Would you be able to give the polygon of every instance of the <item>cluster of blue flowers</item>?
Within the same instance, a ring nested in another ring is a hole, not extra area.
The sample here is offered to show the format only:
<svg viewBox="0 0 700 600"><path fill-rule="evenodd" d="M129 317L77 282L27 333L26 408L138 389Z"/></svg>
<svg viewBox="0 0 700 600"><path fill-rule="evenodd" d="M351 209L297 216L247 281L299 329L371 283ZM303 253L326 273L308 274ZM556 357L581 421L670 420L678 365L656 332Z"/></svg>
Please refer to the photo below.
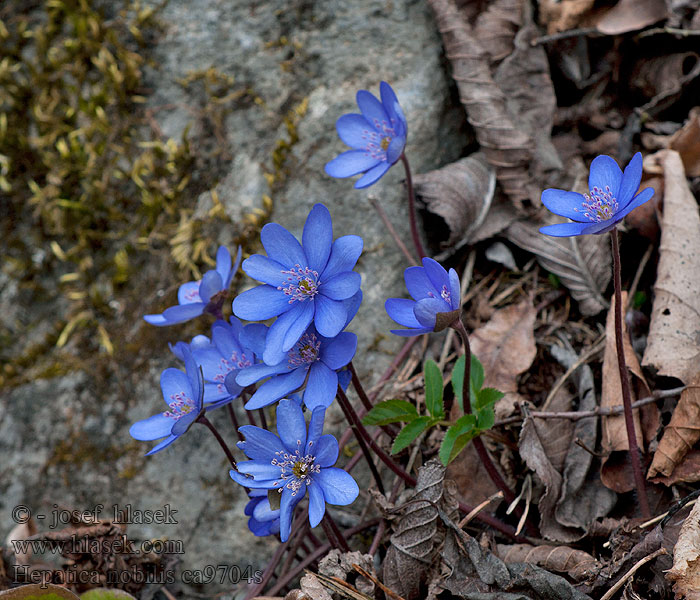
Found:
<svg viewBox="0 0 700 600"><path fill-rule="evenodd" d="M295 506L309 492L309 522L316 527L325 514L325 504L347 505L355 500L360 490L350 474L334 466L338 456L338 443L332 435L322 435L325 410L333 402L339 385L346 387L351 376L345 368L354 356L358 338L346 329L361 303L360 275L353 270L362 250L362 238L350 234L334 240L330 212L321 203L314 206L305 222L301 243L282 226L271 222L262 229L261 240L268 256L254 255L242 262L242 271L263 284L241 293L232 302L233 313L228 322L218 318L211 327L211 336L198 335L189 343L179 342L170 349L185 365L185 372L170 367L162 373L161 386L168 410L134 424L129 433L138 440L161 440L148 454L155 453L172 443L205 413L247 395L246 410L258 409L277 402L277 436L264 429L251 425L238 429L246 438L238 446L251 460L238 463L230 477L250 490L249 527L257 536L278 532L284 542L289 536ZM240 262L240 248L234 263L226 247L217 251L216 269L205 273L201 280L181 285L178 294L179 305L167 309L160 315L146 315L144 320L159 327L183 322L207 312L219 317L231 282ZM273 509L263 490L275 490L279 495L280 509ZM308 433L301 403L311 412ZM275 318L272 325L256 322ZM238 318L251 322L245 325Z"/></svg>
<svg viewBox="0 0 700 600"><path fill-rule="evenodd" d="M324 517L326 504L348 505L360 494L355 480L344 470L334 467L340 450L333 435L323 435L324 417L340 386L344 389L351 379L347 367L357 349L357 336L346 330L361 303L360 275L353 270L364 246L361 237L347 234L334 240L330 213L324 205L316 203L305 221L301 243L283 227L273 222L262 227L261 240L267 255L252 255L241 264L242 270L261 284L233 298L231 319L223 321L222 310L241 259L240 247L234 261L226 247L218 248L215 269L205 273L201 280L185 283L178 290L178 305L143 318L157 327L178 324L207 313L216 316L210 336L198 335L189 343L179 342L170 349L185 364L185 372L170 367L161 374L161 388L168 410L134 424L129 433L138 440L159 441L148 455L167 447L199 420L207 424L204 414L244 396L246 410L260 409L276 403L277 435L251 424L238 428L245 440L237 445L248 458L229 472L232 479L247 489L250 500L245 510L251 531L257 535L279 534L283 542L289 538L295 508L308 492L310 526L317 526ZM382 81L379 99L363 89L356 95L361 114L344 114L336 123L340 138L352 148L325 165L328 175L342 178L362 174L354 186L361 189L377 182L405 153L407 123L393 89ZM552 189L543 191L542 202L551 210L574 221L541 228L542 233L558 237L609 231L629 212L653 196L651 188L637 194L642 172L641 155L637 153L623 173L612 158L602 155L592 162L588 195ZM385 305L388 316L407 329L391 330L399 336L414 336L456 326L461 312L460 283L454 268L447 271L432 258L423 258L422 267L408 267L404 275L410 299L390 298ZM303 410L311 414L307 425ZM275 319L270 325L259 322Z"/></svg>

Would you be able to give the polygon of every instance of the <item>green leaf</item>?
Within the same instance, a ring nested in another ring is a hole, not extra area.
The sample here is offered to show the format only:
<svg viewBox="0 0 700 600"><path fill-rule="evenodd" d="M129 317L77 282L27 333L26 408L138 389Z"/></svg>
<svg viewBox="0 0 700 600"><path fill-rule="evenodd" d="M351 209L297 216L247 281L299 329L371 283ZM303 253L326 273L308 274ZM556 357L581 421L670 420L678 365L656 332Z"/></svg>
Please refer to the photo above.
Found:
<svg viewBox="0 0 700 600"><path fill-rule="evenodd" d="M478 358L473 354L471 354L470 383L470 400L473 405L476 399L476 394L481 388L484 382L484 369ZM464 412L462 392L465 359L462 355L456 362L452 374L452 383L455 396Z"/></svg>
<svg viewBox="0 0 700 600"><path fill-rule="evenodd" d="M81 593L80 600L136 600L134 596L122 590L106 588L96 588L82 594Z"/></svg>
<svg viewBox="0 0 700 600"><path fill-rule="evenodd" d="M414 420L403 428L396 437L391 451L394 455L407 447L424 431L433 424L433 420L427 416L422 416Z"/></svg>
<svg viewBox="0 0 700 600"><path fill-rule="evenodd" d="M495 422L495 412L492 406L481 409L477 411L477 427L480 432L490 429L494 426Z"/></svg>
<svg viewBox="0 0 700 600"><path fill-rule="evenodd" d="M424 370L425 388L425 397L427 410L432 416L441 418L444 417L443 396L443 388L442 375L438 366L434 361L430 359L426 361Z"/></svg>
<svg viewBox="0 0 700 600"><path fill-rule="evenodd" d="M376 404L362 420L364 425L385 425L396 422L411 422L419 416L414 405L404 400L392 399Z"/></svg>
<svg viewBox="0 0 700 600"><path fill-rule="evenodd" d="M478 392L477 397L473 404L474 409L477 411L489 406L492 406L505 395L503 393L493 388L484 388Z"/></svg>
<svg viewBox="0 0 700 600"><path fill-rule="evenodd" d="M459 418L447 431L439 451L439 456L444 466L448 465L477 433L475 429L476 421L476 417L470 413Z"/></svg>
<svg viewBox="0 0 700 600"><path fill-rule="evenodd" d="M53 584L30 584L3 591L0 591L0 597L4 600L78 600L78 596L64 588Z"/></svg>

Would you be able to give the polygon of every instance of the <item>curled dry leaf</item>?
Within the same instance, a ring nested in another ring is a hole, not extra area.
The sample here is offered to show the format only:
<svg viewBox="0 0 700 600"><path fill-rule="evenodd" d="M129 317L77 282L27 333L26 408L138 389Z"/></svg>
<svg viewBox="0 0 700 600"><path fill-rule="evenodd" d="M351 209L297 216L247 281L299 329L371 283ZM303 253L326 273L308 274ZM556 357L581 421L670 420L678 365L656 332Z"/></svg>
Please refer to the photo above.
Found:
<svg viewBox="0 0 700 600"><path fill-rule="evenodd" d="M523 23L523 14L524 4L523 0L493 0L477 18L474 27L474 34L490 57L492 62L499 62L511 53L513 49L513 39Z"/></svg>
<svg viewBox="0 0 700 600"><path fill-rule="evenodd" d="M670 422L665 428L663 436L654 455L647 477L650 478L656 475L670 476L677 465L681 462L688 452L700 438L700 372L686 389L681 393L680 400L675 408Z"/></svg>
<svg viewBox="0 0 700 600"><path fill-rule="evenodd" d="M303 599L316 600L332 600L332 595L328 592L319 579L315 574L307 572L301 579L300 584L301 591L303 595L299 600Z"/></svg>
<svg viewBox="0 0 700 600"><path fill-rule="evenodd" d="M601 469L601 479L607 487L619 493L630 491L635 487L632 472L624 456L613 456L614 453L623 452L626 456L629 446L624 415L620 414L602 417L602 450L609 455L604 459ZM601 407L622 406L622 392L617 355L614 318L615 302L613 296L606 323L606 341L602 372ZM623 346L627 369L633 375L630 382L633 403L637 398L652 395L645 380L637 357L631 345L626 323L623 318ZM659 424L659 411L655 404L650 404L633 411L635 430L638 442L642 448L655 437ZM627 293L622 292L622 305L626 307Z"/></svg>
<svg viewBox="0 0 700 600"><path fill-rule="evenodd" d="M545 26L549 34L576 28L580 25L583 19L587 17L596 0L543 0L539 3L540 11L540 23Z"/></svg>
<svg viewBox="0 0 700 600"><path fill-rule="evenodd" d="M483 223L494 196L496 179L494 170L488 163L483 154L479 152L443 167L415 177L415 192L424 203L428 211L442 218L449 229L449 237L441 246L451 248L453 252L470 242L472 235Z"/></svg>
<svg viewBox="0 0 700 600"><path fill-rule="evenodd" d="M665 195L660 252L648 340L642 364L656 368L660 374L677 378L688 384L700 370L700 259L700 219L697 202L688 187L680 156L676 151L667 150L655 155L663 162L665 178Z"/></svg>
<svg viewBox="0 0 700 600"><path fill-rule="evenodd" d="M673 567L666 574L667 579L674 583L673 587L677 599L700 600L700 502L697 502L682 526L674 549L673 556Z"/></svg>
<svg viewBox="0 0 700 600"><path fill-rule="evenodd" d="M497 168L497 177L507 195L514 201L519 202L529 197L528 189L530 182L527 166L531 158L532 141L529 136L515 124L513 118L507 111L505 94L494 81L489 66L489 57L475 36L471 27L462 17L452 0L428 0L436 18L438 29L441 33L447 56L451 63L461 102L465 108L468 121L474 128L476 135L488 162Z"/></svg>
<svg viewBox="0 0 700 600"><path fill-rule="evenodd" d="M578 302L580 311L585 317L597 314L609 305L603 294L611 278L611 257L607 236L588 235L558 238L539 234L539 227L545 223L535 223L528 221L518 221L509 226L506 232L508 239L518 246L534 254L542 267L559 277L561 281L570 291L573 298ZM549 219L551 223L560 222L561 218L552 215Z"/></svg>
<svg viewBox="0 0 700 600"><path fill-rule="evenodd" d="M360 567L374 577L373 558L370 554L363 554L358 551L341 553L338 549L333 549L320 562L318 568L318 574L330 577L334 577L344 581L348 581L348 574L352 575L354 579L357 574L355 565ZM375 586L372 581L363 577L358 577L354 584L358 591L372 597L375 595Z"/></svg>
<svg viewBox="0 0 700 600"><path fill-rule="evenodd" d="M664 0L620 0L617 4L605 13L597 20L596 27L600 32L609 35L616 35L632 31L637 31L655 23L667 17L666 4Z"/></svg>
<svg viewBox="0 0 700 600"><path fill-rule="evenodd" d="M511 545L497 544L498 556L506 563L518 562L533 563L550 571L567 573L576 581L582 581L601 568L601 563L588 553L565 546L554 546L548 545L534 546L527 544L515 544Z"/></svg>
<svg viewBox="0 0 700 600"><path fill-rule="evenodd" d="M665 55L641 62L637 70L633 73L630 81L631 85L639 89L651 99L660 95L668 95L681 91L684 81L689 77L697 76L696 70L700 56L693 52L685 52Z"/></svg>
<svg viewBox="0 0 700 600"><path fill-rule="evenodd" d="M445 469L436 458L427 463L419 470L415 490L410 500L402 507L403 511L402 517L395 522L391 543L383 564L383 583L407 600L418 598L421 583L439 549L444 534L438 526L438 505L446 503L444 484ZM455 507L442 507L449 512L455 512Z"/></svg>

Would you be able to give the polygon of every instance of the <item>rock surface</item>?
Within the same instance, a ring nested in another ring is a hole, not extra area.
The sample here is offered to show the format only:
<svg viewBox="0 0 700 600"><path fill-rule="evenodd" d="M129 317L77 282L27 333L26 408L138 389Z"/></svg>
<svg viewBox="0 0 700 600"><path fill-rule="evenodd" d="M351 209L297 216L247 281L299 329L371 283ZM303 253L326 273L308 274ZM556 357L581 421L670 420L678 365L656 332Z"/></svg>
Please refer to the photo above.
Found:
<svg viewBox="0 0 700 600"><path fill-rule="evenodd" d="M272 196L272 218L299 236L309 209L318 201L329 206L337 236L352 232L363 236L366 248L357 267L363 276L364 303L351 328L359 337L357 366L369 383L381 375L402 341L387 332L392 324L382 308L387 297L404 295L402 274L406 263L367 200L370 193L379 199L404 240L409 240L402 167L397 164L381 181L366 190L354 190L352 180L335 180L325 175L323 165L346 148L336 135L334 121L343 113L356 112L355 91L365 88L378 95L379 81L386 80L394 87L409 123L407 153L415 173L435 168L459 157L464 144L462 111L452 100L439 37L431 15L423 2L403 0L363 0L227 2L220 0L170 0L160 14L166 28L155 49L156 64L149 72L149 104L165 137L181 138L199 102L178 80L211 67L234 79L233 90L245 90L250 100L228 113L221 127L232 156L215 190L234 224L261 204L264 193ZM102 502L107 517L112 504L154 510L169 504L177 513L177 524L132 525L128 532L138 538L164 537L184 541L183 568L194 569L220 564L262 567L277 544L273 539L257 539L248 532L242 510L247 498L228 478L225 459L208 433L198 426L168 449L152 457L142 457L149 445L129 438L128 425L161 409L159 374L164 367L176 365L164 342L198 330L190 326L163 334L162 353L141 364L117 364L107 380L87 363L74 372L28 383L3 394L0 422L0 452L6 459L0 470L0 528L4 536L12 527L10 510L19 503L47 516L55 503L61 508L88 510ZM275 166L273 156L280 140L291 137L283 117L298 107L300 116L284 164ZM126 342L137 345L141 336L156 336L136 313L123 316L134 323ZM199 212L211 208L210 192L197 199ZM234 439L224 412L212 417ZM264 173L277 177L271 189Z"/></svg>

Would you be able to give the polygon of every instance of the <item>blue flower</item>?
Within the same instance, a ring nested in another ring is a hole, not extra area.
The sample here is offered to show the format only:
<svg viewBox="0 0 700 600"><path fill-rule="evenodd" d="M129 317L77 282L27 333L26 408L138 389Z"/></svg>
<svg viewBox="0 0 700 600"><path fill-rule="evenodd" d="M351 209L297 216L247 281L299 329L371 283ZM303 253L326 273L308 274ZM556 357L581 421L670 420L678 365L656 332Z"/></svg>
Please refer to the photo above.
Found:
<svg viewBox="0 0 700 600"><path fill-rule="evenodd" d="M360 289L361 276L352 270L362 250L362 239L354 235L343 236L334 241L330 213L323 204L316 204L311 211L303 228L303 247L292 234L278 224L270 223L264 226L261 233L261 240L268 256L254 255L244 261L242 268L249 276L266 284L244 292L233 300L233 312L240 318L252 321L268 319L279 316L269 329L262 357L265 363L272 365L281 362L314 320L317 332L328 338L336 336L347 323L347 309L343 301L351 297Z"/></svg>
<svg viewBox="0 0 700 600"><path fill-rule="evenodd" d="M325 170L328 175L338 178L349 177L361 173L365 173L353 186L358 189L370 186L383 176L393 164L398 161L404 150L407 134L407 123L397 98L391 86L385 82L381 82L380 87L381 101L365 89L358 91L356 99L362 114L351 113L341 116L336 123L337 132L342 141L353 149L345 152L326 164Z"/></svg>
<svg viewBox="0 0 700 600"><path fill-rule="evenodd" d="M428 257L422 259L423 267L410 267L405 270L404 277L407 289L414 300L394 298L387 299L385 308L390 318L409 329L401 330L390 330L395 334L402 336L413 336L440 330L459 317L461 306L459 277L453 268L448 272L436 261ZM443 319L438 320L438 314L447 313Z"/></svg>
<svg viewBox="0 0 700 600"><path fill-rule="evenodd" d="M162 438L166 438L157 444L147 455L158 452L172 443L180 436L185 433L203 412L203 402L204 386L202 372L197 366L188 347L185 345L181 350L185 364L186 372L173 368L165 369L161 376L161 387L164 399L169 409L164 412L134 423L130 429L130 435L137 440L144 441L150 441Z"/></svg>
<svg viewBox="0 0 700 600"><path fill-rule="evenodd" d="M325 504L348 505L356 499L359 493L359 486L345 470L331 466L336 463L339 452L338 441L331 435L322 435L325 408L319 407L313 410L307 432L307 428L301 407L293 400L283 399L277 407L277 428L279 437L263 429L253 426L243 426L239 430L246 438L244 442L239 442L238 446L251 460L238 462L238 471L231 470L230 475L235 482L252 489L276 489L280 494L280 527L281 541L285 542L290 535L292 518L295 507L309 490L309 522L313 528L320 523L325 513Z"/></svg>
<svg viewBox="0 0 700 600"><path fill-rule="evenodd" d="M585 234L601 234L611 230L630 212L648 201L654 194L654 188L646 188L637 195L642 173L642 153L636 153L623 172L611 157L604 155L597 156L591 164L588 184L590 193L582 194L556 189L545 189L542 194L542 202L553 213L570 219L575 222L562 223L541 227L539 231L544 234L557 237L564 237Z"/></svg>
<svg viewBox="0 0 700 600"><path fill-rule="evenodd" d="M241 338L244 327L238 319L232 316L229 323L218 319L212 326L212 333L211 340L202 334L194 337L189 346L196 363L201 367L204 375L205 383L204 402L208 410L222 406L239 396L243 388L235 382L236 375L243 369L249 367L257 362L255 353ZM172 349L176 356L182 358L182 347L187 345L179 341ZM264 325L252 324L247 327L260 327L265 329Z"/></svg>
<svg viewBox="0 0 700 600"><path fill-rule="evenodd" d="M232 268L231 255L226 247L220 246L217 252L216 261L216 269L208 271L203 275L202 280L189 282L181 285L178 291L178 305L168 308L161 314L150 314L143 317L148 323L158 326L167 326L184 322L201 315L205 312L218 313L224 300L224 295L219 293L228 289L233 276L237 270L241 259L241 250L239 246L235 263Z"/></svg>
<svg viewBox="0 0 700 600"><path fill-rule="evenodd" d="M252 489L247 492L250 499L244 510L244 514L250 517L248 523L248 527L254 535L261 537L279 533L280 529L280 509L273 510L269 503L267 490L261 489Z"/></svg>

